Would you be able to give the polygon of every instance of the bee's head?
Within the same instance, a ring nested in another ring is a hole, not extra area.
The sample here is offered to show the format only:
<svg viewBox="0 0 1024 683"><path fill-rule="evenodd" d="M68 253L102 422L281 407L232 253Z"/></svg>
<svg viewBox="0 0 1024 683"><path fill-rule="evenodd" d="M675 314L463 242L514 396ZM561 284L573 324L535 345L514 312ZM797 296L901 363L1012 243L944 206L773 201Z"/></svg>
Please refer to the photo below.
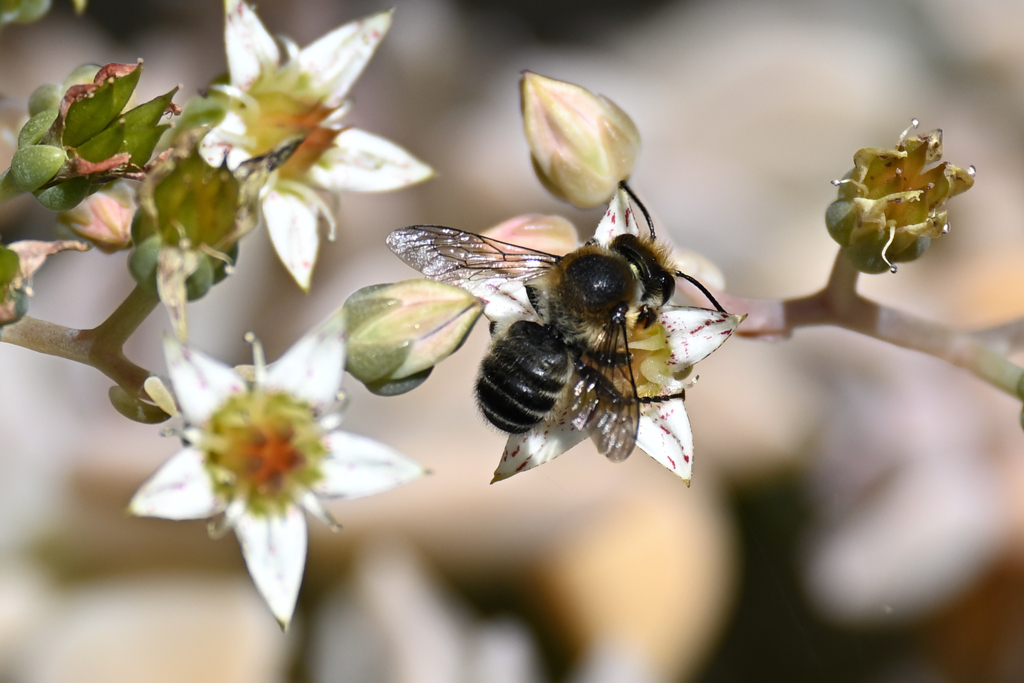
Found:
<svg viewBox="0 0 1024 683"><path fill-rule="evenodd" d="M610 249L624 257L630 265L643 288L643 302L650 306L659 307L663 306L674 296L675 284L674 275L663 265L661 256L654 246L631 234L623 234L614 238L609 245Z"/></svg>

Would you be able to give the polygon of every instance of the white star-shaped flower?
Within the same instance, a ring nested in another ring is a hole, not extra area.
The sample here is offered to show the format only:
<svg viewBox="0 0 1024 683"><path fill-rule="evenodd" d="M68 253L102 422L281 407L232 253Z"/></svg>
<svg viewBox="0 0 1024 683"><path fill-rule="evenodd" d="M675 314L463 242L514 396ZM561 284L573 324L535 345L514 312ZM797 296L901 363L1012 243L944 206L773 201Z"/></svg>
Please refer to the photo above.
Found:
<svg viewBox="0 0 1024 683"><path fill-rule="evenodd" d="M169 375L185 426L180 433L185 447L165 463L135 494L128 509L135 515L180 520L203 519L223 515L211 531L234 529L250 574L278 622L286 629L293 614L305 564L307 537L304 510L335 527L322 499L355 498L383 492L423 475L423 467L394 450L365 437L334 430L340 417L336 410L344 369L346 340L343 315L338 313L294 344L277 362L265 366L259 344L254 344L255 365L251 382L236 370L191 349L170 337L164 343Z"/></svg>
<svg viewBox="0 0 1024 683"><path fill-rule="evenodd" d="M279 39L284 53L250 6L241 0L225 0L225 39L230 82L210 85L211 98L221 103L224 115L203 139L200 150L206 160L215 167L226 161L231 170L249 158L263 154L289 137L306 136L302 145L269 181L262 199L263 214L276 252L298 284L307 290L318 254L320 219L328 223L332 240L335 228L333 212L322 194L334 199L343 191L370 192L398 189L425 180L433 175L432 169L392 142L340 122L352 104L347 95L390 26L391 11L382 12L337 28L301 50L286 38ZM186 109L185 117L203 117L208 104Z"/></svg>
<svg viewBox="0 0 1024 683"><path fill-rule="evenodd" d="M693 365L708 356L729 338L744 317L714 310L669 304L660 309L657 322L646 328L638 324L630 333L629 347L633 357L633 369L639 396L652 397L679 394L687 385L687 378ZM692 433L682 398L642 404L636 444L650 456L688 483L692 472L693 450ZM593 423L579 426L570 406L558 409L543 422L526 433L510 436L493 480L502 480L551 460L574 446L593 432ZM484 314L493 321L510 324L518 319L544 323L530 305L523 282L486 280L470 286L472 293L485 301ZM627 194L619 189L595 233L595 240L605 247L620 234L640 234ZM548 236L543 230L535 231L527 247L551 253L564 253L580 246L566 239L567 232L563 223L553 224ZM489 231L491 237L507 239L506 235Z"/></svg>

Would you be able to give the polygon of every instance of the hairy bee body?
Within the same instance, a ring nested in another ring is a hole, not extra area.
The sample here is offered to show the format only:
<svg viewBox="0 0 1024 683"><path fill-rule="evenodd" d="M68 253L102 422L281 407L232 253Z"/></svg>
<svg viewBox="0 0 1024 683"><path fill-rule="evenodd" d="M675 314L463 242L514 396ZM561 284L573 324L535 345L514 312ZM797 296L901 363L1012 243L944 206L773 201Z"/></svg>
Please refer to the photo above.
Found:
<svg viewBox="0 0 1024 683"><path fill-rule="evenodd" d="M589 384L601 382L600 374L592 371L592 366L622 368L631 361L624 341L629 330L650 311L663 305L674 291L674 279L663 264L664 256L651 242L623 234L604 247L590 243L566 255L543 274L524 283L530 301L544 325L520 320L505 330L496 329L491 346L482 362L475 390L481 411L494 426L509 433L523 433L545 420L573 383L573 371ZM604 384L616 400L623 389ZM609 343L613 336L618 343Z"/></svg>
<svg viewBox="0 0 1024 683"><path fill-rule="evenodd" d="M486 418L498 429L513 434L524 433L541 421L557 403L571 377L572 365L568 347L546 327L537 323L525 320L516 322L494 339L481 364L476 385L478 403Z"/></svg>
<svg viewBox="0 0 1024 683"><path fill-rule="evenodd" d="M665 248L651 239L628 233L616 236L606 245L591 242L561 257L441 226L414 226L393 232L387 241L395 253L429 277L468 288L484 298L507 280L523 281L528 299L539 319L492 325L492 343L480 366L476 387L477 402L486 419L501 431L520 435L551 418L553 411L569 408L574 425L593 434L599 449L614 460L622 460L632 452L637 436L640 404L651 400L638 397L628 341L636 325L650 326L674 292L676 272Z"/></svg>

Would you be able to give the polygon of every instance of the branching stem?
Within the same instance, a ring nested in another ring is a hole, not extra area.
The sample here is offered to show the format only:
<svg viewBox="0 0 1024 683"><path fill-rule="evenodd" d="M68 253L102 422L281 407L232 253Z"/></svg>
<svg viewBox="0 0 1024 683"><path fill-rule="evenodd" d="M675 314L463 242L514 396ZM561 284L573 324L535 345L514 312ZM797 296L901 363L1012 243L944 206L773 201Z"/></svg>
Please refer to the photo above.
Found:
<svg viewBox="0 0 1024 683"><path fill-rule="evenodd" d="M856 286L859 273L840 252L835 261L827 285L816 293L806 297L784 300L749 299L718 293L719 302L732 313L749 315L736 334L753 338L787 338L796 328L820 325L837 326L902 347L926 353L968 370L987 382L1013 396L1020 397L1018 388L1024 375L1024 369L1008 360L1004 355L1024 345L1024 320L1018 320L1004 325L976 331L959 331L876 303L857 294Z"/></svg>
<svg viewBox="0 0 1024 683"><path fill-rule="evenodd" d="M123 353L123 345L160 302L155 294L137 285L121 305L101 325L89 330L79 330L26 316L17 322L4 327L0 333L0 341L92 366L114 381L131 397L149 402L142 385L152 373L128 360Z"/></svg>

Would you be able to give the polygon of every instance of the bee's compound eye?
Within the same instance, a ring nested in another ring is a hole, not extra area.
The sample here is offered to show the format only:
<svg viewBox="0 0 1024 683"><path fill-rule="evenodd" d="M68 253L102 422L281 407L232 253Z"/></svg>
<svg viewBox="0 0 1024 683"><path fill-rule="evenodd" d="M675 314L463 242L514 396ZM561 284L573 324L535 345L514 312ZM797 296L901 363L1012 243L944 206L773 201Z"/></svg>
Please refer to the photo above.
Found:
<svg viewBox="0 0 1024 683"><path fill-rule="evenodd" d="M605 308L610 307L628 297L630 286L633 277L629 267L619 260L602 254L586 254L572 261L565 269L565 284L580 301L583 305L592 308Z"/></svg>
<svg viewBox="0 0 1024 683"><path fill-rule="evenodd" d="M666 304L673 298L675 287L675 278L668 271L662 271L654 278L659 288L662 296L661 306Z"/></svg>

